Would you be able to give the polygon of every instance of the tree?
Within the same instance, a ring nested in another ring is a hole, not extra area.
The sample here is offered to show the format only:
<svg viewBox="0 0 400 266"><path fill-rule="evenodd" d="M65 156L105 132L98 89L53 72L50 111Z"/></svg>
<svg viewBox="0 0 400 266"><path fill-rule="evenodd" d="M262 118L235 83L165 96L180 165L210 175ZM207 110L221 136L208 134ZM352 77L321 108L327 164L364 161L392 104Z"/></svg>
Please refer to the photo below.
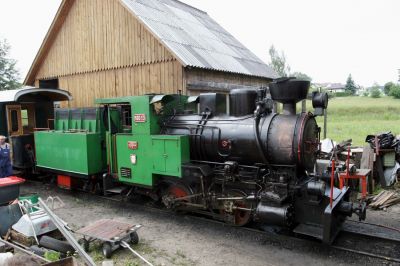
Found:
<svg viewBox="0 0 400 266"><path fill-rule="evenodd" d="M16 64L16 60L9 58L9 52L11 47L10 46L6 40L0 40L0 90L7 90L19 88L21 86L19 82L18 83L19 77L19 73L15 66Z"/></svg>
<svg viewBox="0 0 400 266"><path fill-rule="evenodd" d="M370 96L373 98L380 98L381 96L381 92L379 84L375 83L374 83L373 87L370 88Z"/></svg>
<svg viewBox="0 0 400 266"><path fill-rule="evenodd" d="M298 79L310 81L311 83L312 79L312 78L306 74L301 72L294 72L290 74L290 76L295 77Z"/></svg>
<svg viewBox="0 0 400 266"><path fill-rule="evenodd" d="M357 90L357 86L356 86L354 81L350 73L347 79L345 87L345 91L352 94L353 95L355 94Z"/></svg>
<svg viewBox="0 0 400 266"><path fill-rule="evenodd" d="M274 46L275 45L272 45L269 50L269 56L270 54L271 61L268 65L275 70L281 77L288 77L290 73L290 66L287 64L285 54L282 52L277 51Z"/></svg>
<svg viewBox="0 0 400 266"><path fill-rule="evenodd" d="M387 95L389 95L390 92L392 87L396 85L392 82L387 82L384 86L384 93Z"/></svg>
<svg viewBox="0 0 400 266"><path fill-rule="evenodd" d="M394 97L396 99L400 99L400 85L396 85L394 83L390 90L389 95Z"/></svg>

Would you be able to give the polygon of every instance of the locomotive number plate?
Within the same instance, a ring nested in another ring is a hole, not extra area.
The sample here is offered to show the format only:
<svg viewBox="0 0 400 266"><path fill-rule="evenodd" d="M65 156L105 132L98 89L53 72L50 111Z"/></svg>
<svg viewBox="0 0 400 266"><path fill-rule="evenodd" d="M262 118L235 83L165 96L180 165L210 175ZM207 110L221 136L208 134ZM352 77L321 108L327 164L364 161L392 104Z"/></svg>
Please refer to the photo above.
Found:
<svg viewBox="0 0 400 266"><path fill-rule="evenodd" d="M136 141L128 141L128 148L132 150L134 150L138 149L138 142Z"/></svg>
<svg viewBox="0 0 400 266"><path fill-rule="evenodd" d="M142 123L146 122L146 115L144 114L135 114L134 117L134 122L138 123Z"/></svg>

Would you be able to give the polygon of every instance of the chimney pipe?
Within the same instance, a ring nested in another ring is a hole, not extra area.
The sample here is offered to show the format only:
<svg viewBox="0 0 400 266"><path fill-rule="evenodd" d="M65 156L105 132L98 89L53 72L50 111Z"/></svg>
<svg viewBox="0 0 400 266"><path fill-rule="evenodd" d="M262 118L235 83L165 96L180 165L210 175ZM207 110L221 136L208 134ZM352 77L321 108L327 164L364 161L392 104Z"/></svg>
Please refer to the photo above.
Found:
<svg viewBox="0 0 400 266"><path fill-rule="evenodd" d="M281 78L276 80L269 84L270 91L271 95L271 98L275 101L283 104L283 115L296 115L296 106L297 102L301 101L306 99L310 85L309 81L302 80L298 80L294 78Z"/></svg>
<svg viewBox="0 0 400 266"><path fill-rule="evenodd" d="M283 103L283 114L286 115L292 115L296 114L296 103Z"/></svg>

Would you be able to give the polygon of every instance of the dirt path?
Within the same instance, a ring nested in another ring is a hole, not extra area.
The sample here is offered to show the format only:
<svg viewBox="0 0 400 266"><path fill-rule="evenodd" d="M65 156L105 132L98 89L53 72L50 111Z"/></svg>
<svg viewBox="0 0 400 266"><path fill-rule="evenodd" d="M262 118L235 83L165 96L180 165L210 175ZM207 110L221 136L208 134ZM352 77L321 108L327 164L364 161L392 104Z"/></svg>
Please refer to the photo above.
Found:
<svg viewBox="0 0 400 266"><path fill-rule="evenodd" d="M96 220L103 218L109 218L145 225L139 232L141 243L134 248L156 265L202 265L206 266L217 265L268 265L367 265L380 265L382 261L333 250L320 244L262 235L235 228L197 219L189 215L179 215L172 213L162 213L146 209L129 207L124 203L101 199L86 194L63 191L54 187L37 183L27 183L22 188L22 193L37 192L44 198L50 195L60 197L67 206L55 212L74 229L78 229ZM133 259L131 255L123 250L114 253L112 260L118 265L140 265L139 260ZM98 263L104 260L98 245L91 248L91 255ZM399 213L389 215L389 220L399 217ZM384 215L375 213L381 220ZM387 223L393 225L392 221Z"/></svg>

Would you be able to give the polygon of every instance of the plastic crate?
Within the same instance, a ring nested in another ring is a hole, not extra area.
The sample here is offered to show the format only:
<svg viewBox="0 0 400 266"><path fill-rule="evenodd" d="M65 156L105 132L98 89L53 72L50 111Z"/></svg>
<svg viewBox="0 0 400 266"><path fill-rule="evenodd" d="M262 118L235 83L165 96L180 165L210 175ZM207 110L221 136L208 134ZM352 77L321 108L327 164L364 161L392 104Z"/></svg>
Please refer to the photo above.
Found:
<svg viewBox="0 0 400 266"><path fill-rule="evenodd" d="M25 180L21 178L13 176L5 178L0 178L0 205L4 205L18 198L19 197L20 189L20 184L22 184Z"/></svg>

